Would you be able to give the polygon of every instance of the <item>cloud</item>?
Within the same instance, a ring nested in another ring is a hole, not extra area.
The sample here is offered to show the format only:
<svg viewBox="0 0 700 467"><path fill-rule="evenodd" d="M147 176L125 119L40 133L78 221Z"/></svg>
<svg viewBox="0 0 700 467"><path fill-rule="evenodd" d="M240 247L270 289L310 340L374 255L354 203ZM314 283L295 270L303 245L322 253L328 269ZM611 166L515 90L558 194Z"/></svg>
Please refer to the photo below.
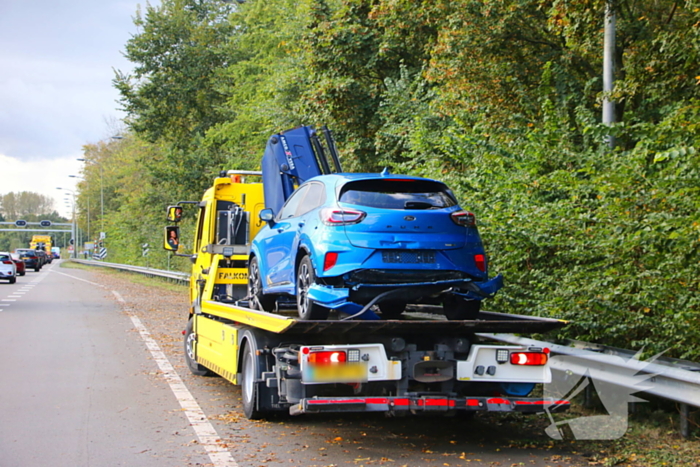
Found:
<svg viewBox="0 0 700 467"><path fill-rule="evenodd" d="M72 216L72 208L66 206L65 200L66 194L70 198L72 194L67 191L55 189L60 187L75 191L76 178L70 178L69 175L79 175L82 168L82 162L75 160L83 156L81 151L75 154L57 159L43 159L32 161L23 161L0 154L0 196L12 192L30 191L51 197L55 200L54 208L61 215L68 218ZM12 222L17 219L7 219Z"/></svg>
<svg viewBox="0 0 700 467"><path fill-rule="evenodd" d="M80 150L84 144L96 142L109 136L109 123L125 117L118 109L119 94L112 84L115 68L129 73L132 67L122 54L128 40L137 30L132 21L140 2L132 0L105 0L98 2L86 0L68 0L61 2L50 0L3 2L0 6L0 121L0 153L19 160L40 162L46 159L63 159Z"/></svg>

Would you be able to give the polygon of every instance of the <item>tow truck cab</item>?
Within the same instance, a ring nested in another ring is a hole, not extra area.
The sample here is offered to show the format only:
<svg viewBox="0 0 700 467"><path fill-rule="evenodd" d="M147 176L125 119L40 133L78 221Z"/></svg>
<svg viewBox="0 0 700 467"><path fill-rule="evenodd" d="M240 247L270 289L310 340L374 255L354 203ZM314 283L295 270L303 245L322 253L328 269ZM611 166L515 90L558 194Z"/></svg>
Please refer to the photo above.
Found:
<svg viewBox="0 0 700 467"><path fill-rule="evenodd" d="M198 209L194 238L184 240L191 245L191 253L187 253L181 242L182 238L177 224L165 227L164 248L180 256L189 256L192 262L190 282L190 302L192 306L192 313L200 305L204 287L210 274L215 273L216 277L212 286L211 297L215 300L223 302L234 302L246 297L248 268L247 264L249 239L255 236L262 224L258 214L264 208L263 187L260 180L261 172L251 171L230 170L219 175L199 202L183 201L168 207L168 221L177 223L182 219L183 205L195 205ZM217 268L211 268L215 260Z"/></svg>

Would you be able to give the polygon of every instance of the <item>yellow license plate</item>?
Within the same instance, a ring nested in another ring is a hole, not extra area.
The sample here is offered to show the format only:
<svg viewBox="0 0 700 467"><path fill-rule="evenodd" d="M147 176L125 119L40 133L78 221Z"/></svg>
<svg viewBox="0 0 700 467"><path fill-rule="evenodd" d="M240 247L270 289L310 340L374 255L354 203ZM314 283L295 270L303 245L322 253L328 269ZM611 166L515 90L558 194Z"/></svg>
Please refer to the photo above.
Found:
<svg viewBox="0 0 700 467"><path fill-rule="evenodd" d="M304 381L313 382L363 382L367 381L367 366L363 363L352 363L350 364L337 364L315 365L306 367L304 373Z"/></svg>

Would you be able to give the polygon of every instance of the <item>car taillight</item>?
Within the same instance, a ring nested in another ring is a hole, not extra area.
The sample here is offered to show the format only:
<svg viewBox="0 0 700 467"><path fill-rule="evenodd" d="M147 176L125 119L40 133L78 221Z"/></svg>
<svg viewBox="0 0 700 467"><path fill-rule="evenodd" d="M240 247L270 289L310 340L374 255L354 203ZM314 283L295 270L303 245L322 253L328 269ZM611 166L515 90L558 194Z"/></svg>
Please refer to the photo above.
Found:
<svg viewBox="0 0 700 467"><path fill-rule="evenodd" d="M338 253L336 252L327 252L324 258L324 261L323 270L326 271L335 266L337 262L338 257Z"/></svg>
<svg viewBox="0 0 700 467"><path fill-rule="evenodd" d="M3 264L15 264L10 260L3 260Z"/></svg>
<svg viewBox="0 0 700 467"><path fill-rule="evenodd" d="M453 221L458 225L468 227L472 227L476 225L476 219L474 214L468 211L461 210L451 213L451 217Z"/></svg>
<svg viewBox="0 0 700 467"><path fill-rule="evenodd" d="M366 212L348 209L341 209L327 208L320 211L321 220L327 225L333 225L337 226L357 224L365 218Z"/></svg>
<svg viewBox="0 0 700 467"><path fill-rule="evenodd" d="M486 272L486 262L485 255L481 254L475 254L474 257L475 262L477 269L478 269L482 272Z"/></svg>
<svg viewBox="0 0 700 467"><path fill-rule="evenodd" d="M312 351L308 354L308 358L307 360L309 364L320 365L327 365L332 364L345 363L347 359L345 351Z"/></svg>
<svg viewBox="0 0 700 467"><path fill-rule="evenodd" d="M512 352L510 355L510 363L514 365L538 366L542 366L546 364L548 360L547 353L541 352Z"/></svg>

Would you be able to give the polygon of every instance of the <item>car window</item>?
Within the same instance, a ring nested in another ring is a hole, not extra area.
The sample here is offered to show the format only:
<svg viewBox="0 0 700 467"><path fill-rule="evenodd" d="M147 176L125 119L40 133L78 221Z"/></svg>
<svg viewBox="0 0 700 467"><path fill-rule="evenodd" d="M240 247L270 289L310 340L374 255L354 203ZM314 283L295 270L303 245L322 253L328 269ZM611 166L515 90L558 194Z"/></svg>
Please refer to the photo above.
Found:
<svg viewBox="0 0 700 467"><path fill-rule="evenodd" d="M409 209L438 209L457 205L456 199L445 185L439 182L420 180L382 180L375 179L347 183L343 188L339 200L345 203L369 207L400 210Z"/></svg>
<svg viewBox="0 0 700 467"><path fill-rule="evenodd" d="M298 206L296 213L296 216L300 216L307 213L320 206L325 203L325 187L322 183L310 182L303 200Z"/></svg>
<svg viewBox="0 0 700 467"><path fill-rule="evenodd" d="M276 219L281 220L293 217L296 215L297 208L303 199L305 194L309 187L309 184L305 184L296 190L287 201L282 208Z"/></svg>
<svg viewBox="0 0 700 467"><path fill-rule="evenodd" d="M9 255L4 254L0 254L0 261L6 261L11 259Z"/></svg>

